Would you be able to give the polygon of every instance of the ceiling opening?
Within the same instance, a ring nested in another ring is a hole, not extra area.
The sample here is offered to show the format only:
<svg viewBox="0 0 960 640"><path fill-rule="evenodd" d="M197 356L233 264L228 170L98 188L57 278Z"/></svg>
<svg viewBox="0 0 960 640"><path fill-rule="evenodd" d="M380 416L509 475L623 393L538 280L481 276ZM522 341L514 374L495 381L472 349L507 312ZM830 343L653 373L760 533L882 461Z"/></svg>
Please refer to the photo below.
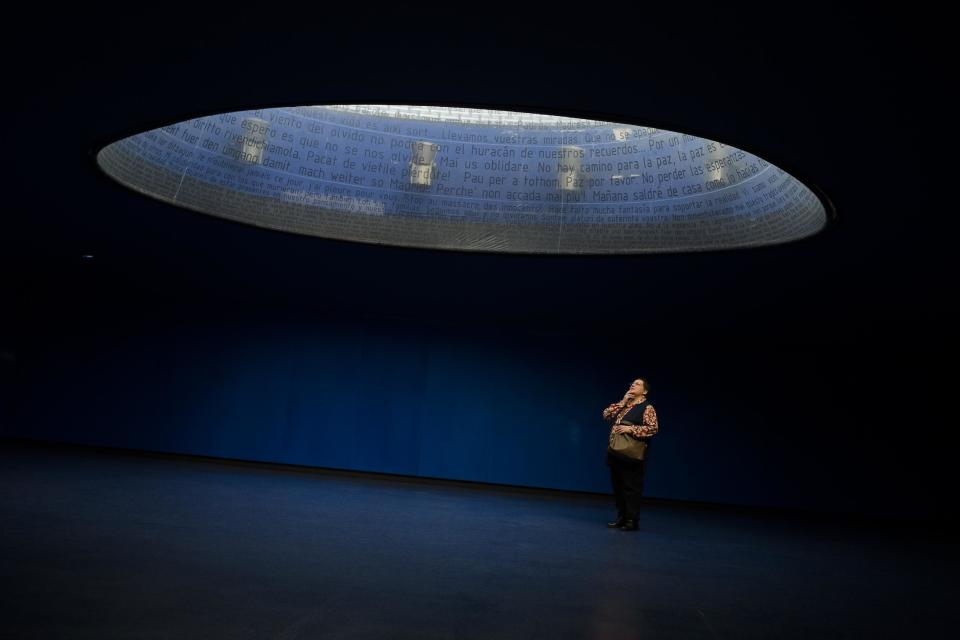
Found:
<svg viewBox="0 0 960 640"><path fill-rule="evenodd" d="M809 187L779 168L746 151L692 135L641 126L540 114L453 107L380 105L329 105L248 110L200 117L130 136L104 147L97 155L97 163L110 177L139 192L188 209L265 228L348 241L449 250L547 254L625 254L679 252L755 247L788 242L814 235L828 224L827 207Z"/></svg>

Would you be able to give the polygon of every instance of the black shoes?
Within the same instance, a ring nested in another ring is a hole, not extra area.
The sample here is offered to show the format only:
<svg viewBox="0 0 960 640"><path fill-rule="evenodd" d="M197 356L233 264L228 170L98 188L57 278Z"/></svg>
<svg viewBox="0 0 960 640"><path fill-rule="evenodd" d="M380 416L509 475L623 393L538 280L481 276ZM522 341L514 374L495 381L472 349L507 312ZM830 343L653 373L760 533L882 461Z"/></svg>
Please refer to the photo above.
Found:
<svg viewBox="0 0 960 640"><path fill-rule="evenodd" d="M619 528L623 531L634 531L638 530L638 523L637 519L627 519L623 525Z"/></svg>
<svg viewBox="0 0 960 640"><path fill-rule="evenodd" d="M607 528L618 528L624 531L634 531L638 530L638 519L629 519L624 516L618 516L616 521L607 523Z"/></svg>

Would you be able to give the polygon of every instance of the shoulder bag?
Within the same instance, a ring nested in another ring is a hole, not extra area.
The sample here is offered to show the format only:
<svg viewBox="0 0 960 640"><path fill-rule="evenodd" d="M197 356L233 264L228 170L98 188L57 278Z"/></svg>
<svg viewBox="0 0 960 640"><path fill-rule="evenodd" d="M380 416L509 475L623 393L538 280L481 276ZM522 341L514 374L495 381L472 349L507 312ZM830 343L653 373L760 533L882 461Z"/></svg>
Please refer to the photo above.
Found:
<svg viewBox="0 0 960 640"><path fill-rule="evenodd" d="M647 447L647 442L627 433L616 433L612 435L608 449L611 453L620 457L637 461L641 461L645 459ZM625 426L635 426L628 422L618 423Z"/></svg>

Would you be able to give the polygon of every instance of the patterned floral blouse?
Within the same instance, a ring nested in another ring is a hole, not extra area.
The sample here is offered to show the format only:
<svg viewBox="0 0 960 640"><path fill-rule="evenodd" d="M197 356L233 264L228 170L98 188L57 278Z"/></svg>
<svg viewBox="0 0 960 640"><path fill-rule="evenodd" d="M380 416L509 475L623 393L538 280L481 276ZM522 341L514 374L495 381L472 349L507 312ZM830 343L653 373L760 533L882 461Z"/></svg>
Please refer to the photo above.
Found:
<svg viewBox="0 0 960 640"><path fill-rule="evenodd" d="M644 410L643 419L643 424L631 426L627 425L619 425L626 429L630 433L636 437L641 438L653 436L658 432L658 425L657 416L653 406L648 404ZM643 396L635 399L629 404L625 404L621 401L610 405L603 411L603 418L608 421L613 420L613 426L611 427L610 440L614 436L613 427L618 426L620 421L630 410L634 405L645 401L647 397Z"/></svg>

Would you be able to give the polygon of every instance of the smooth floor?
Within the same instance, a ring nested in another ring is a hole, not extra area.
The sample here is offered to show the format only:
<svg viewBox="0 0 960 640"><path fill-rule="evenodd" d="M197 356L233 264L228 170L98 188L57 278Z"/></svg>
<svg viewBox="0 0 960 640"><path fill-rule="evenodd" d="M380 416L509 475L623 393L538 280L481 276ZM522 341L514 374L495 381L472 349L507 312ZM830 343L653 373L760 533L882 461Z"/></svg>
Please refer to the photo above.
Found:
<svg viewBox="0 0 960 640"><path fill-rule="evenodd" d="M286 639L313 638L510 639L615 638L956 638L958 618L958 546L954 538L912 527L820 517L656 503L645 505L638 532L605 528L614 513L612 496L520 489L95 449L0 440L0 638L119 638Z"/></svg>

